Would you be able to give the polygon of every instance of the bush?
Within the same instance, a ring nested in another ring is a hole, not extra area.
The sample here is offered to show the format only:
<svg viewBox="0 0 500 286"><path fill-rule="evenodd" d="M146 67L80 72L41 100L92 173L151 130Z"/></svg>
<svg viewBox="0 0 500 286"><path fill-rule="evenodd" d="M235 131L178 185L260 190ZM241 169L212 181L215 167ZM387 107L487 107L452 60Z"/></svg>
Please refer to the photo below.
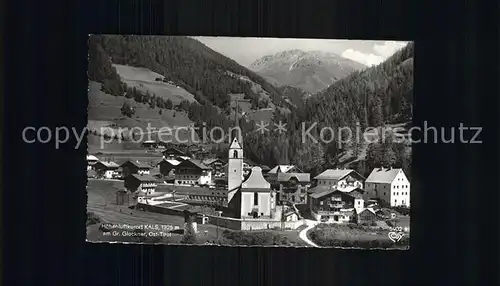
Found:
<svg viewBox="0 0 500 286"><path fill-rule="evenodd" d="M377 226L377 223L374 221L373 220L370 224L370 226Z"/></svg>
<svg viewBox="0 0 500 286"><path fill-rule="evenodd" d="M87 217L86 226L87 226L100 223L101 221L101 219L95 215L95 214L91 212L87 212Z"/></svg>

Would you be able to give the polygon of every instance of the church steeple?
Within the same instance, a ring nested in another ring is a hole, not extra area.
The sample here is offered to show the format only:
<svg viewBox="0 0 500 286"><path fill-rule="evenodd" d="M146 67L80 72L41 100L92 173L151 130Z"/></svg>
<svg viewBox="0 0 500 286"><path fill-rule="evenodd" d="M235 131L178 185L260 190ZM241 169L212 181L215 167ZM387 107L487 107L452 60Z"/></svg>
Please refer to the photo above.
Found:
<svg viewBox="0 0 500 286"><path fill-rule="evenodd" d="M229 148L228 161L228 172L227 176L228 180L228 192L242 185L241 184L243 179L243 150L237 138L235 137L232 142Z"/></svg>

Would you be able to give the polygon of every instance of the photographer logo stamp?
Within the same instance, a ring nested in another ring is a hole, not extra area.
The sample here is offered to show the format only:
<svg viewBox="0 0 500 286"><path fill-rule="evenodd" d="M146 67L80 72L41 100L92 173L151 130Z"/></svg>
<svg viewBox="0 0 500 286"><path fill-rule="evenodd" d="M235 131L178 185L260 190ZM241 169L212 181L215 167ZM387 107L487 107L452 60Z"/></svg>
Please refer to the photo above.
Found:
<svg viewBox="0 0 500 286"><path fill-rule="evenodd" d="M399 242L402 238L403 238L404 234L401 227L396 227L390 232L388 234L389 239L395 243Z"/></svg>

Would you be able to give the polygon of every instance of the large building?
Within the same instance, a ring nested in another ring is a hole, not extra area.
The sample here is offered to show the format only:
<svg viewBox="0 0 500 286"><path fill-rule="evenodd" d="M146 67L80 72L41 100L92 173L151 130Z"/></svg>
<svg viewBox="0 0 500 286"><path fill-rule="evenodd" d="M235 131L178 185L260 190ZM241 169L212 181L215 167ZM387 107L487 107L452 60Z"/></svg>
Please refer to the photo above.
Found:
<svg viewBox="0 0 500 286"><path fill-rule="evenodd" d="M143 162L129 160L120 165L122 169L122 173L123 177L126 177L131 174L148 175L150 174L150 171L151 167L145 163Z"/></svg>
<svg viewBox="0 0 500 286"><path fill-rule="evenodd" d="M101 177L103 178L110 179L114 178L118 176L118 171L119 165L114 162L110 161L98 161L98 162L94 164L93 168L95 171L97 175L97 177Z"/></svg>
<svg viewBox="0 0 500 286"><path fill-rule="evenodd" d="M363 195L364 191L360 189L355 189L348 192L338 191L335 186L326 188L324 187L319 187L318 191L312 194L309 199L309 207L313 216L318 220L326 222L340 223L345 222L352 222L356 220L356 215L360 213L365 209Z"/></svg>
<svg viewBox="0 0 500 286"><path fill-rule="evenodd" d="M160 171L160 173L164 176L170 176L175 175L175 169L181 162L177 160L173 159L167 159L163 158L158 164Z"/></svg>
<svg viewBox="0 0 500 286"><path fill-rule="evenodd" d="M228 175L228 206L232 211L234 216L238 218L265 219L276 219L275 212L275 196L272 190L269 182L265 180L260 167L253 167L248 177L243 181L244 176L243 163L243 150L237 139L238 138L234 138L229 148Z"/></svg>
<svg viewBox="0 0 500 286"><path fill-rule="evenodd" d="M313 179L317 181L317 186L323 186L325 187L336 186L338 190L345 191L349 191L358 188L363 189L363 186L365 179L362 175L351 169L328 169L323 172L315 177Z"/></svg>
<svg viewBox="0 0 500 286"><path fill-rule="evenodd" d="M191 159L180 162L177 166L175 170L175 185L208 185L212 184L212 169L206 166L198 160Z"/></svg>
<svg viewBox="0 0 500 286"><path fill-rule="evenodd" d="M178 149L173 147L168 147L170 148L165 149L162 153L164 157L165 158L170 159L174 159L180 156L185 157L186 155L186 154Z"/></svg>
<svg viewBox="0 0 500 286"><path fill-rule="evenodd" d="M152 195L155 191L157 186L156 179L149 175L129 174L124 180L124 185L125 189L132 193L137 193L145 195Z"/></svg>
<svg viewBox="0 0 500 286"><path fill-rule="evenodd" d="M278 173L277 178L277 188L278 190L276 198L277 203L281 205L284 204L305 204L307 201L307 191L310 185L310 173Z"/></svg>
<svg viewBox="0 0 500 286"><path fill-rule="evenodd" d="M219 178L223 177L224 169L224 163L222 160L215 158L210 158L208 159L204 159L202 162L205 166L210 167L212 170L212 176L215 178Z"/></svg>
<svg viewBox="0 0 500 286"><path fill-rule="evenodd" d="M365 182L365 191L370 198L374 198L381 199L390 204L391 207L400 206L410 207L410 183L402 169L398 168L375 168L368 177Z"/></svg>
<svg viewBox="0 0 500 286"><path fill-rule="evenodd" d="M260 167L253 167L249 177L242 183L241 190L241 218L265 218L272 219L274 214L274 207L275 205L273 193L271 189L270 183L265 180Z"/></svg>

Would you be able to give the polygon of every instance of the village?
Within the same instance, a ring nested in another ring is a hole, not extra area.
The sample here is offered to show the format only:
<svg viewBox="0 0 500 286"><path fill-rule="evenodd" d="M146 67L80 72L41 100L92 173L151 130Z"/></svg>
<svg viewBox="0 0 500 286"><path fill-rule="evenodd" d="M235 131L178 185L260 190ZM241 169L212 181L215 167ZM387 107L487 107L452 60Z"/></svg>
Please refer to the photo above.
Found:
<svg viewBox="0 0 500 286"><path fill-rule="evenodd" d="M248 233L259 231L274 231L292 239L297 246L321 246L313 239L320 240L314 231L324 233L323 227L336 226L335 233L343 229L354 229L363 236L374 234L374 239L389 241L386 234L397 227L400 233L409 236L410 183L402 169L383 166L373 169L367 179L353 169L328 169L313 177L293 165L261 166L244 157L242 139L234 138L230 144L226 160L218 158L202 147L183 147L152 141L142 142L145 153L155 154L149 162L138 160L132 156L116 162L100 154L89 154L87 171L89 182L87 188L89 197L88 211L97 216L102 224L94 232L100 240L107 231L103 223L122 223L121 217L127 216L126 221L132 224L146 224L152 222L169 225L173 233L185 234L189 232L206 243L219 243L223 232L236 231ZM104 192L108 192L105 202L90 204ZM117 214L109 216L111 206ZM129 241L127 237L115 238L116 240ZM166 240L168 244L177 240Z"/></svg>

